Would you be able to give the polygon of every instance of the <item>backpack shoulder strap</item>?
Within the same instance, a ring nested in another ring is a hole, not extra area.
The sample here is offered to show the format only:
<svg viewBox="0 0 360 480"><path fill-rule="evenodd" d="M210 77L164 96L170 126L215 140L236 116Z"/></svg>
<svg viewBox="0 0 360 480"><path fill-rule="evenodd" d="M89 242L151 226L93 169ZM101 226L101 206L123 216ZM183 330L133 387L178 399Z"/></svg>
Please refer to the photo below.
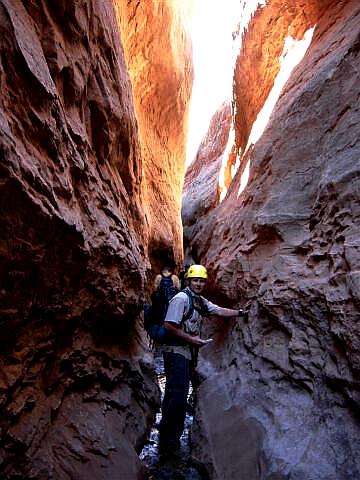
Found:
<svg viewBox="0 0 360 480"><path fill-rule="evenodd" d="M194 311L193 299L191 293L186 289L182 290L182 292L186 294L188 298L189 302L189 309L186 315L183 316L182 322L189 319L192 315Z"/></svg>

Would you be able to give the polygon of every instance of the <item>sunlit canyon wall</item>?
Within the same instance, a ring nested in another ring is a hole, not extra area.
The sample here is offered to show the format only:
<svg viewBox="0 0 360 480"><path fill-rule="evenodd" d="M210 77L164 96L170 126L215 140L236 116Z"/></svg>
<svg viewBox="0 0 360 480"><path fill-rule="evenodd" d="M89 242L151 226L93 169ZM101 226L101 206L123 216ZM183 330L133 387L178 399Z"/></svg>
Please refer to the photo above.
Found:
<svg viewBox="0 0 360 480"><path fill-rule="evenodd" d="M167 260L178 264L182 259L181 195L185 170L187 116L193 76L191 58L191 45L186 29L192 10L192 0L170 0L164 1L154 0L143 2L126 2L119 0L115 2L122 33L122 39L131 80L142 148L143 170L142 192L143 206L147 216L150 233L149 254L152 264L158 267Z"/></svg>
<svg viewBox="0 0 360 480"><path fill-rule="evenodd" d="M280 67L278 60L288 34L299 41L308 29L315 26L312 41L302 60L292 72L273 111L265 132L247 155L233 179L227 174L228 193L223 202L219 203L219 192L212 187L213 197L208 190L207 205L216 205L209 210L201 206L196 192L214 184L214 159L202 153L217 151L209 136L187 176L183 205L185 241L194 258L208 266L210 273L210 298L228 306L250 305L248 320L211 321L206 332L216 341L202 350L201 382L198 394L197 419L193 429L194 455L214 479L281 479L354 480L360 477L359 449L360 445L360 357L359 304L360 276L359 203L360 145L359 98L360 6L358 1L291 2L270 0L253 18L246 33L236 65L234 81L235 143L233 150L244 151L254 121L270 91ZM238 196L241 175L248 158L250 162L250 177L246 189ZM200 181L197 190L190 186Z"/></svg>
<svg viewBox="0 0 360 480"><path fill-rule="evenodd" d="M0 189L1 209L0 232L0 478L58 478L141 479L141 466L137 456L158 404L158 390L148 366L147 344L137 325L151 261L162 253L178 261L181 256L180 193L188 99L192 79L187 35L182 25L186 2L169 2L160 10L157 0L132 10L133 3L92 0L37 1L1 0L0 5L1 57L0 76ZM163 208L160 227L160 201ZM174 188L169 190L170 179Z"/></svg>

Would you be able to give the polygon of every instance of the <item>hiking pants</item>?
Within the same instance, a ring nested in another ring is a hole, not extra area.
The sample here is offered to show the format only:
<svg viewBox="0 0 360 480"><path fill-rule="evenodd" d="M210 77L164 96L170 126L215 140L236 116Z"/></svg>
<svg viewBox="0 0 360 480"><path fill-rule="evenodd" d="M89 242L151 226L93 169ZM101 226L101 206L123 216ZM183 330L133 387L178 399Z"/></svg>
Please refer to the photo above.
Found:
<svg viewBox="0 0 360 480"><path fill-rule="evenodd" d="M185 419L191 371L191 361L187 359L181 354L170 352L163 352L165 373L166 377L165 393L162 405L162 417L160 425L160 443L163 445L176 446L183 432Z"/></svg>

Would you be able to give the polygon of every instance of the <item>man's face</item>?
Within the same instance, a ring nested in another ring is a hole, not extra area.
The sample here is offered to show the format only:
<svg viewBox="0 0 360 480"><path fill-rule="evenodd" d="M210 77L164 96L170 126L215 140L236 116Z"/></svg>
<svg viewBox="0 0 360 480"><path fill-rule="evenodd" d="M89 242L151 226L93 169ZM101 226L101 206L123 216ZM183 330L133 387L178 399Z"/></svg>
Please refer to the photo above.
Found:
<svg viewBox="0 0 360 480"><path fill-rule="evenodd" d="M201 278L192 278L190 279L189 280L189 284L190 288L195 294L200 295L203 291L205 287L206 281L205 279Z"/></svg>

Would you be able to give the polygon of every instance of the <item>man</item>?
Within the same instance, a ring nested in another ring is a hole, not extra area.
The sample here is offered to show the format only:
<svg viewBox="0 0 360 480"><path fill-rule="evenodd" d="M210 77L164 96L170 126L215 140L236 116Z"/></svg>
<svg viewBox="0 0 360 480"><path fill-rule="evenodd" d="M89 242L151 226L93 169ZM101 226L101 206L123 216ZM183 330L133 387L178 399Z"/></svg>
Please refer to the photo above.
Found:
<svg viewBox="0 0 360 480"><path fill-rule="evenodd" d="M151 295L152 306L152 310L155 317L159 319L164 319L168 307L168 303L172 297L173 297L179 292L180 288L180 282L177 276L172 274L172 269L168 266L164 266L161 271L161 274L157 275L155 279L154 286L155 288Z"/></svg>
<svg viewBox="0 0 360 480"><path fill-rule="evenodd" d="M208 276L205 267L198 265L191 265L188 270L186 277L188 282L188 288L174 296L170 301L164 323L164 327L171 337L167 344L162 346L166 379L165 393L162 406L162 417L160 425L160 452L168 453L178 449L184 426L190 379L199 347L209 344L209 340L202 339L200 335L201 324L203 316L214 315L225 317L233 317L243 315L243 310L237 310L219 307L201 296Z"/></svg>
<svg viewBox="0 0 360 480"><path fill-rule="evenodd" d="M154 284L154 288L155 290L159 288L160 287L174 287L179 290L180 290L180 281L178 277L172 273L172 269L168 266L164 266L161 271L161 273L156 276L155 279Z"/></svg>

